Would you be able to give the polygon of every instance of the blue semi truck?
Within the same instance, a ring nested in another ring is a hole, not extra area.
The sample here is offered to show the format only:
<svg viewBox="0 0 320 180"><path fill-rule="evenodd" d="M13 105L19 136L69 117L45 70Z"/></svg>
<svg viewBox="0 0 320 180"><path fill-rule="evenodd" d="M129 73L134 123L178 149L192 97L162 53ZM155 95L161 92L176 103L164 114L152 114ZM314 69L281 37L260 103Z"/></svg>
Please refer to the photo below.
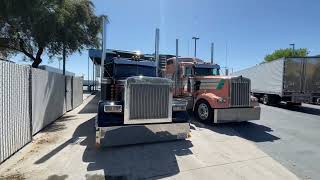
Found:
<svg viewBox="0 0 320 180"><path fill-rule="evenodd" d="M174 140L187 138L190 131L189 118L186 111L187 101L183 99L173 98L173 81L169 79L158 77L156 63L149 56L145 56L135 52L109 50L106 54L103 76L101 80L101 99L98 105L98 114L96 120L96 144L99 146L113 146L133 144ZM93 50L89 50L89 57L98 65L101 63L101 51Z"/></svg>

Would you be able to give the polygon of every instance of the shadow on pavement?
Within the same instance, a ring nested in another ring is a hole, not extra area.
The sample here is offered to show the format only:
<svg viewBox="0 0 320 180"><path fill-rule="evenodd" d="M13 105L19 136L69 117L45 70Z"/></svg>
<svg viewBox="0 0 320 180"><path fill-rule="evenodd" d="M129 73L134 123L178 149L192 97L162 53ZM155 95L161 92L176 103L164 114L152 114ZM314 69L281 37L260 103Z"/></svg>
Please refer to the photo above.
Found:
<svg viewBox="0 0 320 180"><path fill-rule="evenodd" d="M283 103L282 104L272 105L265 105L263 106L267 106L279 108L291 111L299 112L308 114L312 115L316 115L320 116L320 106L318 105L302 104L304 105L299 106L287 105Z"/></svg>
<svg viewBox="0 0 320 180"><path fill-rule="evenodd" d="M279 140L280 138L271 134L270 134L273 130L269 127L251 122L239 122L223 124L218 124L208 123L204 124L200 122L193 120L192 123L197 127L206 128L220 134L223 134L231 136L238 136L245 139L255 142L267 142Z"/></svg>
<svg viewBox="0 0 320 180"><path fill-rule="evenodd" d="M100 99L100 95L98 92L93 99L85 106L80 110L79 114L95 113L97 113L98 107L98 103Z"/></svg>
<svg viewBox="0 0 320 180"><path fill-rule="evenodd" d="M280 138L269 133L273 132L273 130L269 127L259 124L257 124L253 122L242 122L240 123L234 123L230 124L230 127L237 132L240 136L241 137L251 141L257 142L261 142L274 141L281 139Z"/></svg>
<svg viewBox="0 0 320 180"><path fill-rule="evenodd" d="M277 106L277 107L285 109L290 111L294 111L304 113L313 115L317 115L320 116L320 109L311 107L303 106L305 105L299 106L290 106L282 105L283 104Z"/></svg>
<svg viewBox="0 0 320 180"><path fill-rule="evenodd" d="M93 118L79 125L71 138L35 162L35 164L41 164L52 158L64 148L71 144L79 144L86 147L82 159L84 163L88 163L87 171L94 171L103 170L105 175L97 174L87 174L85 178L88 179L134 179L157 178L169 177L180 172L179 166L177 162L176 156L184 156L192 153L190 149L193 145L190 141L185 140L157 143L125 146L97 149L95 146L95 129L94 131L95 118Z"/></svg>
<svg viewBox="0 0 320 180"><path fill-rule="evenodd" d="M80 136L87 136L86 140L80 144L86 146L86 149L83 155L83 162L89 163L87 169L89 171L103 170L105 175L101 179L119 178L122 179L142 179L147 178L168 177L180 172L179 166L176 159L176 156L184 156L192 153L189 148L193 147L192 146L191 142L187 140L175 141L158 143L123 146L109 148L95 149L95 133L92 128L86 128L94 126L94 119L87 121L91 124L81 124L75 133L82 132Z"/></svg>

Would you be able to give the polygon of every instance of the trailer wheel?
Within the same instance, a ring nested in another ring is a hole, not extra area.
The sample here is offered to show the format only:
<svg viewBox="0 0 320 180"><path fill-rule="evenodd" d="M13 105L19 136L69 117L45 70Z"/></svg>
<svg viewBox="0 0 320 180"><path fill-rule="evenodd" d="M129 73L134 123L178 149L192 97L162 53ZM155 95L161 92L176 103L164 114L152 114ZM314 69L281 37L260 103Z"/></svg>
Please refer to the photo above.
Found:
<svg viewBox="0 0 320 180"><path fill-rule="evenodd" d="M269 95L265 94L262 99L263 104L265 105L269 105L270 104Z"/></svg>
<svg viewBox="0 0 320 180"><path fill-rule="evenodd" d="M194 111L194 113L197 119L198 120L202 122L208 122L212 119L213 115L213 111L208 102L204 100L199 100L196 104Z"/></svg>

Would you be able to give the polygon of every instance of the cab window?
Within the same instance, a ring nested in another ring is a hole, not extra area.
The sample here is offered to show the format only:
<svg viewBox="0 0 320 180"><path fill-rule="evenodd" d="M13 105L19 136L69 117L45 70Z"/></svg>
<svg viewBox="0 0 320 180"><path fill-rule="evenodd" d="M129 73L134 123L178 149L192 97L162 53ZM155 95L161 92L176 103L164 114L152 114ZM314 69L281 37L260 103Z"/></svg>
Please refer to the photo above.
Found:
<svg viewBox="0 0 320 180"><path fill-rule="evenodd" d="M192 68L190 67L185 67L184 74L186 76L191 76L192 74Z"/></svg>
<svg viewBox="0 0 320 180"><path fill-rule="evenodd" d="M215 76L220 75L219 73L219 69L211 68L195 68L195 75L200 76Z"/></svg>

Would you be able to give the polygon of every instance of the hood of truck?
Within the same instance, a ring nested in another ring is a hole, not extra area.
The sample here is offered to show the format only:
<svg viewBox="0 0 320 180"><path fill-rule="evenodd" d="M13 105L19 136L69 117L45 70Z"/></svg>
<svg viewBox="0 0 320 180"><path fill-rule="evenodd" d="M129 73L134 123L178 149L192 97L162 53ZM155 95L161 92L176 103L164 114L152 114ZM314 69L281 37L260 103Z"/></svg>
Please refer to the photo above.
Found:
<svg viewBox="0 0 320 180"><path fill-rule="evenodd" d="M195 87L194 91L194 95L200 98L208 98L206 99L212 107L220 108L237 107L250 107L250 80L247 78L239 76L196 76L191 81ZM219 97L222 102L218 102Z"/></svg>
<svg viewBox="0 0 320 180"><path fill-rule="evenodd" d="M228 76L197 76L192 78L195 84L198 86L198 90L203 91L209 92L210 91L215 91L228 90L224 88L228 84L227 81L229 81L230 77Z"/></svg>

